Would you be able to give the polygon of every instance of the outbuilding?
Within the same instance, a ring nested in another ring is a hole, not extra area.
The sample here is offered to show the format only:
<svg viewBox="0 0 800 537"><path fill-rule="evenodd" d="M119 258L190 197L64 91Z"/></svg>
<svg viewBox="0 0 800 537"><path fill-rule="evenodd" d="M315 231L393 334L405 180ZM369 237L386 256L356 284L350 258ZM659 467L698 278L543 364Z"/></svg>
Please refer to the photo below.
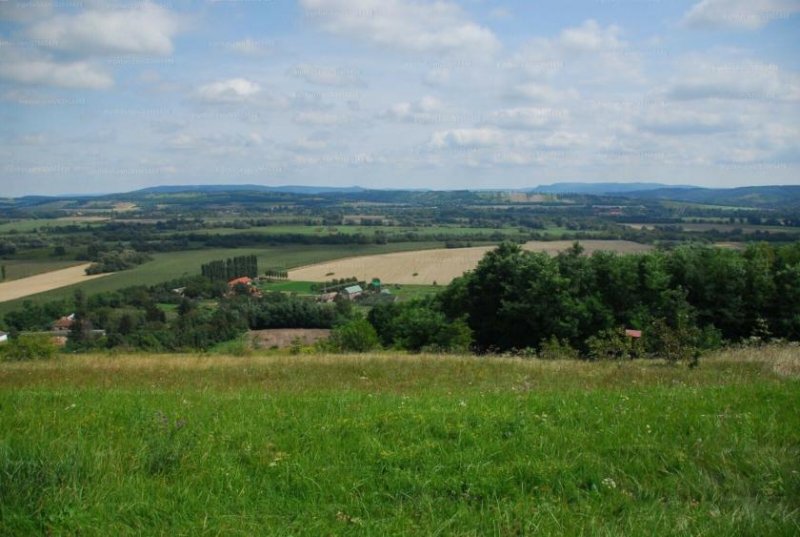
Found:
<svg viewBox="0 0 800 537"><path fill-rule="evenodd" d="M359 285L355 285L344 288L341 293L344 297L348 299L353 300L363 294L363 288Z"/></svg>

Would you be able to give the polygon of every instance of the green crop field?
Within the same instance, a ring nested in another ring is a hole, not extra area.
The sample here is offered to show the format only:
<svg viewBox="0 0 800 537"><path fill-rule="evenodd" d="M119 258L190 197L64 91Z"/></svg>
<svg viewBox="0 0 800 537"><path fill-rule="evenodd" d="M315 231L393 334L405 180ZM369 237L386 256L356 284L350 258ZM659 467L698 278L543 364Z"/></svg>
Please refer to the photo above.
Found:
<svg viewBox="0 0 800 537"><path fill-rule="evenodd" d="M71 356L48 362L0 364L0 529L1 535L607 535L744 535L795 536L800 530L800 358L797 347L731 351L706 359L696 370L654 362L597 363L452 357L379 355L243 357L183 356Z"/></svg>
<svg viewBox="0 0 800 537"><path fill-rule="evenodd" d="M35 275L58 270L81 264L83 262L71 261L60 261L56 260L40 261L16 260L0 260L0 265L6 265L6 281L15 280Z"/></svg>
<svg viewBox="0 0 800 537"><path fill-rule="evenodd" d="M0 316L20 306L24 300L45 301L71 297L75 289L80 288L89 294L111 291L134 285L153 285L187 274L199 274L201 264L212 260L254 254L258 256L260 269L275 268L291 268L345 257L441 247L441 243L419 242L381 245L293 245L259 248L213 249L173 252L153 255L153 260L137 267L83 283L38 294L22 299L0 303Z"/></svg>
<svg viewBox="0 0 800 537"><path fill-rule="evenodd" d="M0 234L6 234L11 232L22 233L26 233L41 229L62 226L75 225L79 225L83 226L87 225L91 226L98 225L102 223L94 220L81 217L65 217L56 219L27 219L13 220L0 224Z"/></svg>
<svg viewBox="0 0 800 537"><path fill-rule="evenodd" d="M291 281L277 281L261 284L260 285L261 289L268 292L283 292L305 294L314 294L315 292L312 288L315 282Z"/></svg>

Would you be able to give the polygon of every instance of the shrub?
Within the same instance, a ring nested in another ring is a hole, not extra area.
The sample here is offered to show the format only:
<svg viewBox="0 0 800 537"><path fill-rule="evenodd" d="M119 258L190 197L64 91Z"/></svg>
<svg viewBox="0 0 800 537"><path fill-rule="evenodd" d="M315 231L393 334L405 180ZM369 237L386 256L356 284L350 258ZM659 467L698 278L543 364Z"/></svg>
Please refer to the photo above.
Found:
<svg viewBox="0 0 800 537"><path fill-rule="evenodd" d="M333 348L339 351L366 352L378 348L380 344L377 334L373 326L368 321L361 319L351 321L336 328L331 332L330 342Z"/></svg>
<svg viewBox="0 0 800 537"><path fill-rule="evenodd" d="M41 359L50 359L54 357L57 351L57 346L48 335L34 334L23 334L2 347L2 356L4 360L11 361L23 361Z"/></svg>
<svg viewBox="0 0 800 537"><path fill-rule="evenodd" d="M571 360L580 358L577 350L570 346L566 340L560 340L553 335L549 340L544 341L541 345L538 355L540 359L552 360L569 359Z"/></svg>
<svg viewBox="0 0 800 537"><path fill-rule="evenodd" d="M586 344L588 348L589 357L594 360L615 359L626 360L641 357L643 349L643 345L640 340L626 337L623 328L617 328L600 331L598 334L587 339Z"/></svg>

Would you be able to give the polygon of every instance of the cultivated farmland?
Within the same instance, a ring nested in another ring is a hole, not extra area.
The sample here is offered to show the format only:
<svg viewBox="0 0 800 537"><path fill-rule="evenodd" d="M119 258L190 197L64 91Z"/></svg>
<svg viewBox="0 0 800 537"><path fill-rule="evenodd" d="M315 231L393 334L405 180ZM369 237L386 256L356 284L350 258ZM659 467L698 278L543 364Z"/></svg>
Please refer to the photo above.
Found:
<svg viewBox="0 0 800 537"><path fill-rule="evenodd" d="M466 271L474 268L486 252L494 248L494 245L468 248L439 249L354 257L321 263L299 268L289 272L289 279L303 281L324 281L329 279L355 276L363 281L376 277L388 283L407 284L446 284ZM611 251L623 253L643 252L650 250L650 246L627 241L614 241L591 240L580 242L587 254L597 251ZM525 244L523 248L530 251L546 252L553 255L570 247L573 242L567 241L533 241Z"/></svg>
<svg viewBox="0 0 800 537"><path fill-rule="evenodd" d="M3 283L0 283L0 302L9 301L79 283L108 275L100 274L88 276L85 271L91 264L85 264L76 266Z"/></svg>

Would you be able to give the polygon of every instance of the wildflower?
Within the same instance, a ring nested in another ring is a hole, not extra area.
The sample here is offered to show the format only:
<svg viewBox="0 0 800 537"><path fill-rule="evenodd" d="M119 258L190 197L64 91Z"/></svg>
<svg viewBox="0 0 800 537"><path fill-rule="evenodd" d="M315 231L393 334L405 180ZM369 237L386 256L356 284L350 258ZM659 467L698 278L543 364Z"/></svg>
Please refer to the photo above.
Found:
<svg viewBox="0 0 800 537"><path fill-rule="evenodd" d="M601 484L605 487L609 489L616 489L617 485L615 481L612 478L608 477L602 480Z"/></svg>

